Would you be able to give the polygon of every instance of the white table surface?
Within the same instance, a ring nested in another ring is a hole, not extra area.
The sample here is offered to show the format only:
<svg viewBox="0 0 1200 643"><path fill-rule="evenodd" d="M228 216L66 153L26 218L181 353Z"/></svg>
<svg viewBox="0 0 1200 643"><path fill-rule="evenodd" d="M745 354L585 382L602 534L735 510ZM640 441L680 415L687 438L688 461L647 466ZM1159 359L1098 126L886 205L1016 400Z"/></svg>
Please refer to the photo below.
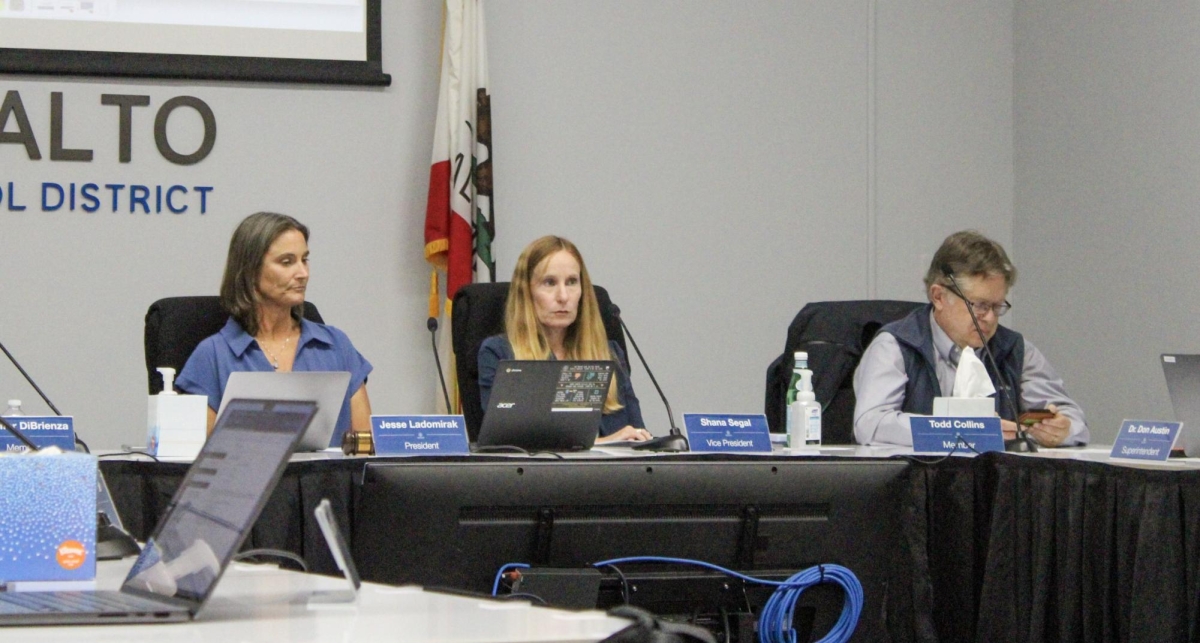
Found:
<svg viewBox="0 0 1200 643"><path fill-rule="evenodd" d="M354 603L309 605L306 598L313 592L345 589L345 579L288 571L265 565L231 564L214 594L197 619L191 623L0 628L0 641L98 642L119 641L163 643L315 642L367 643L373 641L438 642L599 641L631 624L629 620L610 617L596 610L573 612L534 606L525 601L493 601L425 591L416 586L398 587L364 583ZM133 560L101 562L96 585L102 589L116 589Z"/></svg>

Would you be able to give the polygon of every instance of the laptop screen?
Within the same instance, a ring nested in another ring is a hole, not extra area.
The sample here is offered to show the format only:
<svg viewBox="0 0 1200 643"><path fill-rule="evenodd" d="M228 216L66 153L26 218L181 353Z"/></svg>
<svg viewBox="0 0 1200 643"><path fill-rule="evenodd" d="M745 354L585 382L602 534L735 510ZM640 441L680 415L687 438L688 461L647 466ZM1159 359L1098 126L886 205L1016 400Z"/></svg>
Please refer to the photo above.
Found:
<svg viewBox="0 0 1200 643"><path fill-rule="evenodd" d="M297 448L300 451L318 451L331 447L341 447L341 435L337 433L336 426L348 390L350 373L346 371L295 371L291 372L234 372L230 374L217 415L224 412L228 399L316 400L319 407L316 417L309 426Z"/></svg>
<svg viewBox="0 0 1200 643"><path fill-rule="evenodd" d="M211 435L187 473L162 520L128 575L122 589L150 593L203 603L211 593L223 570L242 543L276 484L300 437L316 413L317 406L314 402L234 399L227 404Z"/></svg>
<svg viewBox="0 0 1200 643"><path fill-rule="evenodd" d="M1190 354L1163 354L1161 358L1169 396L1176 420L1183 423L1182 433L1176 444L1181 444L1186 454L1190 457L1200 456L1200 409L1200 355Z"/></svg>
<svg viewBox="0 0 1200 643"><path fill-rule="evenodd" d="M611 361L505 360L499 363L478 439L479 447L512 446L530 450L574 450L591 448L600 427L603 406L610 386L615 363Z"/></svg>

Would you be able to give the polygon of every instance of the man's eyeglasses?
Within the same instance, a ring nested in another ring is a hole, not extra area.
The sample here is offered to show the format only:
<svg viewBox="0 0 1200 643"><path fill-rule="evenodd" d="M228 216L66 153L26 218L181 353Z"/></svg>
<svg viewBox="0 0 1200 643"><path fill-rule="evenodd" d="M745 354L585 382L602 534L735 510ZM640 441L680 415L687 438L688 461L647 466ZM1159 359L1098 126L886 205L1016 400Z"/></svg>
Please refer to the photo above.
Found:
<svg viewBox="0 0 1200 643"><path fill-rule="evenodd" d="M944 287L961 299L974 310L976 316L981 316L990 312L994 313L997 318L1006 314L1013 306L1006 300L1000 304L991 304L983 302L973 302L965 297L958 288L952 285L946 284Z"/></svg>
<svg viewBox="0 0 1200 643"><path fill-rule="evenodd" d="M991 304L984 302L973 302L959 295L967 305L971 307L977 316L982 316L991 311L996 317L1000 317L1006 314L1013 306L1006 300L1002 303L998 304Z"/></svg>

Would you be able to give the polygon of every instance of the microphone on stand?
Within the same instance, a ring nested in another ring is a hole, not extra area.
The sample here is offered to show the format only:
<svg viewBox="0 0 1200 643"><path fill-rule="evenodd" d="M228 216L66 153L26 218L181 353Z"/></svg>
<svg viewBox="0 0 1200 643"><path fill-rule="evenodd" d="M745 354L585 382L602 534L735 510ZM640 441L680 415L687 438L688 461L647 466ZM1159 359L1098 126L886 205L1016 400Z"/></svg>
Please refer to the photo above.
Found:
<svg viewBox="0 0 1200 643"><path fill-rule="evenodd" d="M1011 452L1034 452L1038 450L1035 442L1030 438L1021 425L1019 409L1014 396L1014 389L998 366L990 349L987 338L983 334L972 304L964 295L955 278L954 273L949 264L942 263L939 267L943 274L950 280L952 291L965 303L977 333L981 339L986 358L1000 382L1003 393L1016 424L1016 438L1009 440L1005 440L1005 450Z"/></svg>
<svg viewBox="0 0 1200 643"><path fill-rule="evenodd" d="M97 510L97 535L96 552L97 558L102 560L117 559L138 553L140 549L133 538L122 529L113 524L109 516L102 510ZM57 416L63 415L4 345L0 342L0 349ZM32 442L5 419L0 418L0 424L11 433L17 436L26 447L33 451L39 450ZM97 475L101 477L97 482L98 488L102 488L104 495L108 494L107 488L102 481L102 473L97 469ZM75 442L90 454L89 446L75 434Z"/></svg>
<svg viewBox="0 0 1200 643"><path fill-rule="evenodd" d="M0 342L0 350L2 350L9 360L18 370L32 387L46 403L51 410L58 416L62 416L62 414L54 404L49 399L31 377L23 368L7 348Z"/></svg>
<svg viewBox="0 0 1200 643"><path fill-rule="evenodd" d="M624 321L618 306L610 302L610 311L617 319L633 347L638 357L665 406L668 416L670 431L668 435L655 438L633 445L632 449L639 450L666 451L690 451L688 440L674 422L673 413L666 396L656 380L648 364Z"/></svg>
<svg viewBox="0 0 1200 643"><path fill-rule="evenodd" d="M427 322L427 327L431 334L432 348L439 379L443 393L446 406L446 412L451 413L452 409L442 368L436 342L436 331L438 330L439 324L436 317L430 316Z"/></svg>
<svg viewBox="0 0 1200 643"><path fill-rule="evenodd" d="M32 378L19 363L9 350L0 342L0 349L17 369L53 412L57 416L63 415L55 405L50 400ZM75 437L75 441L78 445L82 446L85 452L90 453L90 448L76 433Z"/></svg>

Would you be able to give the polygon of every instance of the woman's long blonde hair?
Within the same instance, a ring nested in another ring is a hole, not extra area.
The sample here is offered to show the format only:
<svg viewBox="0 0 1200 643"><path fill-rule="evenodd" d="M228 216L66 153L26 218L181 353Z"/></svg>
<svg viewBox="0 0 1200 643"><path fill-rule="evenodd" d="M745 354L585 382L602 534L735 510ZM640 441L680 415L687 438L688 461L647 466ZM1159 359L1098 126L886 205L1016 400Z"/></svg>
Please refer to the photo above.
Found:
<svg viewBox="0 0 1200 643"><path fill-rule="evenodd" d="M566 251L578 262L580 271L581 295L575 322L568 327L564 341L565 358L579 360L614 360L600 313L599 306L586 266L580 253L573 243L561 237L550 235L535 240L526 247L518 258L513 274L506 303L505 331L516 360L545 360L552 350L537 316L532 296L532 282L539 267L552 255L560 251ZM608 414L623 407L617 399L617 375L615 371L603 411Z"/></svg>

